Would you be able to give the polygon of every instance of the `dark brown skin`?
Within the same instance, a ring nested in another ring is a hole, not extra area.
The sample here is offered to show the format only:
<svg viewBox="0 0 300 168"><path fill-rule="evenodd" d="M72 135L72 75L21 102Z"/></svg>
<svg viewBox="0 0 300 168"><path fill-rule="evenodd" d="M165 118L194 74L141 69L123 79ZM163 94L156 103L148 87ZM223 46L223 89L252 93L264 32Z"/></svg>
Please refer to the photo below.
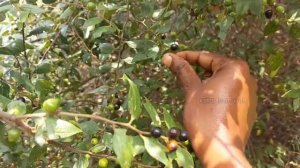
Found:
<svg viewBox="0 0 300 168"><path fill-rule="evenodd" d="M185 94L185 103L183 117L183 121L192 143L193 148L198 157L206 168L234 168L239 167L244 168L251 167L245 156L244 151L253 123L256 118L256 109L257 99L256 95L257 87L255 79L250 74L248 64L241 60L228 58L220 55L203 51L198 52L194 51L187 51L174 54L170 53L164 55L163 59L163 63L171 69L181 83ZM193 69L191 65L200 65L207 72L213 74L208 78L202 81Z"/></svg>

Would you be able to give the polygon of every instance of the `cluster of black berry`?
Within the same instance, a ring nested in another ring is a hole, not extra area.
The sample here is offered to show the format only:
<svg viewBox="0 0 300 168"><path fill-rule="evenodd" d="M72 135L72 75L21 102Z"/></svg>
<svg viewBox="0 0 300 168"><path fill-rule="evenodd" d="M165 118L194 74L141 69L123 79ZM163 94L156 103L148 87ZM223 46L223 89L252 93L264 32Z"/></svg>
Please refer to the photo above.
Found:
<svg viewBox="0 0 300 168"><path fill-rule="evenodd" d="M184 144L188 144L188 133L186 131L178 129L178 128L173 127L168 130L168 135L167 133L169 140L167 144L167 147L169 150L171 152L176 150L178 146L178 144L177 140L184 143ZM151 130L151 136L155 138L159 138L162 134L162 129L159 127L153 127Z"/></svg>

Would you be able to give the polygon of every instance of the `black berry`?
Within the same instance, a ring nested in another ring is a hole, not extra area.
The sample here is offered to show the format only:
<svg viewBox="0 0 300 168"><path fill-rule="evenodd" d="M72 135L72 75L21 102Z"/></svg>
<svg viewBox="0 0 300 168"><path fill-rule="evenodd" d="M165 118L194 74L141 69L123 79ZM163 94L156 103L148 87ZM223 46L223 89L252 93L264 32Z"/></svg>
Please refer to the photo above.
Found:
<svg viewBox="0 0 300 168"><path fill-rule="evenodd" d="M177 138L179 134L179 130L177 128L173 127L174 128L170 128L168 133L168 137L171 139L176 139Z"/></svg>
<svg viewBox="0 0 300 168"><path fill-rule="evenodd" d="M120 106L119 104L114 104L114 110L119 110Z"/></svg>
<svg viewBox="0 0 300 168"><path fill-rule="evenodd" d="M161 34L161 38L162 40L166 39L166 34L164 33L165 34Z"/></svg>
<svg viewBox="0 0 300 168"><path fill-rule="evenodd" d="M151 130L151 133L152 137L157 138L158 138L162 135L162 131L161 128L157 127L153 127Z"/></svg>
<svg viewBox="0 0 300 168"><path fill-rule="evenodd" d="M188 133L185 131L181 131L179 136L179 140L182 142L189 140L188 139Z"/></svg>
<svg viewBox="0 0 300 168"><path fill-rule="evenodd" d="M273 11L269 9L270 10L266 10L265 12L265 16L267 19L271 19L273 15Z"/></svg>
<svg viewBox="0 0 300 168"><path fill-rule="evenodd" d="M15 100L22 101L24 104L25 102L25 98L23 97L19 97Z"/></svg>
<svg viewBox="0 0 300 168"><path fill-rule="evenodd" d="M171 51L172 49L173 51L178 50L179 47L177 43L172 43L170 47Z"/></svg>
<svg viewBox="0 0 300 168"><path fill-rule="evenodd" d="M122 105L124 101L123 102L123 98L122 100L121 98L117 100L116 102L120 107Z"/></svg>

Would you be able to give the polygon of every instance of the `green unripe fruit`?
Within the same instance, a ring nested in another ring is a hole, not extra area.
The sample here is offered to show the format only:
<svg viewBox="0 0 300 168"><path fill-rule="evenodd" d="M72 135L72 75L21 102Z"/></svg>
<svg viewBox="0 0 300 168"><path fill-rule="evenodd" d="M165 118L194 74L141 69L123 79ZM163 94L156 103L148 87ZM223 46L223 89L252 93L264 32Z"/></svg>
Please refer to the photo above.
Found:
<svg viewBox="0 0 300 168"><path fill-rule="evenodd" d="M285 7L281 5L280 5L276 7L276 10L277 12L282 14L285 13Z"/></svg>
<svg viewBox="0 0 300 168"><path fill-rule="evenodd" d="M113 111L114 109L114 105L110 103L111 104L108 104L107 108L109 111Z"/></svg>
<svg viewBox="0 0 300 168"><path fill-rule="evenodd" d="M94 145L98 144L99 140L96 138L92 138L91 140L91 144Z"/></svg>
<svg viewBox="0 0 300 168"><path fill-rule="evenodd" d="M107 168L108 166L108 159L104 158L100 158L102 159L99 159L98 164L99 168Z"/></svg>
<svg viewBox="0 0 300 168"><path fill-rule="evenodd" d="M21 113L20 109L16 108L12 108L14 109L11 109L7 112L10 114L18 116L22 115L22 111Z"/></svg>
<svg viewBox="0 0 300 168"><path fill-rule="evenodd" d="M60 99L56 98L50 98L43 102L42 106L42 110L48 113L52 113L56 112L60 105Z"/></svg>
<svg viewBox="0 0 300 168"><path fill-rule="evenodd" d="M171 32L170 33L171 38L172 37L176 37L177 35L177 33L173 31Z"/></svg>
<svg viewBox="0 0 300 168"><path fill-rule="evenodd" d="M96 4L92 2L88 2L87 5L87 9L92 11L96 9Z"/></svg>
<svg viewBox="0 0 300 168"><path fill-rule="evenodd" d="M15 143L19 141L20 137L20 131L17 129L11 129L9 130L8 131L8 142L13 143Z"/></svg>

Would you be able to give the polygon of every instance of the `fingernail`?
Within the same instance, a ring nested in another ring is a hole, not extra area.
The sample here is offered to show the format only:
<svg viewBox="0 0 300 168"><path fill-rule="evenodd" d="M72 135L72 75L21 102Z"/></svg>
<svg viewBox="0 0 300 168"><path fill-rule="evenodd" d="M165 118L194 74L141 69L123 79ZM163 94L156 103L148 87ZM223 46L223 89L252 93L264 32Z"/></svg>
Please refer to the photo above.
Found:
<svg viewBox="0 0 300 168"><path fill-rule="evenodd" d="M168 67L170 67L172 62L172 58L170 54L165 54L162 59L162 62Z"/></svg>

